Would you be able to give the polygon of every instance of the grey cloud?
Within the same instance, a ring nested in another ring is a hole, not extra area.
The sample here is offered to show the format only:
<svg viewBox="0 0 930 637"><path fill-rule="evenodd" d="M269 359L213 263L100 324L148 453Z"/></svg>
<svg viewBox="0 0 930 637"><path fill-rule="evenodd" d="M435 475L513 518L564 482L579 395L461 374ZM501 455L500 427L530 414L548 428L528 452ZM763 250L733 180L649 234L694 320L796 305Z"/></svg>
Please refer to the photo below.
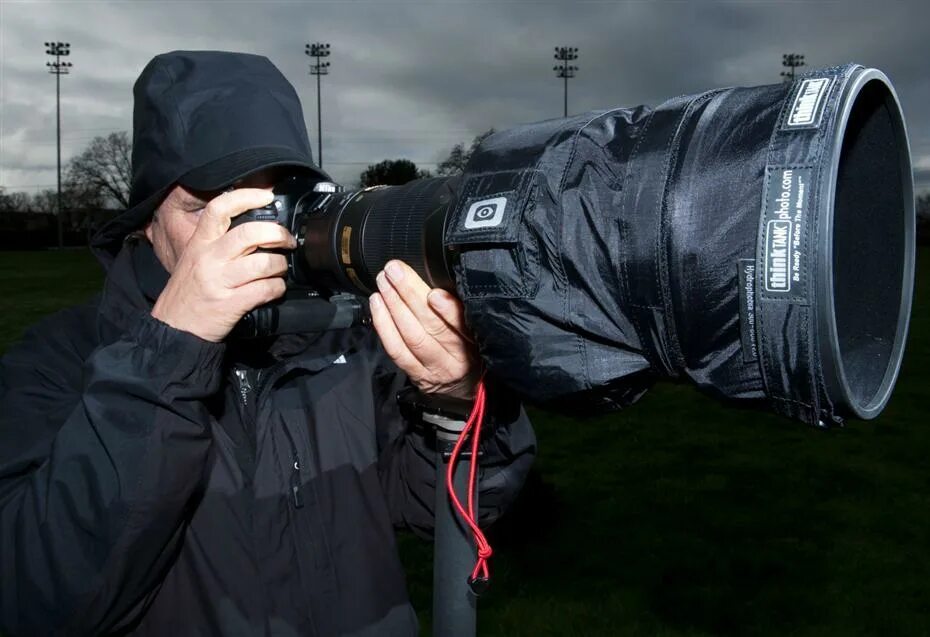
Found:
<svg viewBox="0 0 930 637"><path fill-rule="evenodd" d="M0 182L41 183L49 177L47 155L28 148L30 140L48 139L48 117L53 114L51 78L44 73L41 42L52 37L71 40L76 73L67 79L72 153L96 130L130 127L132 81L153 54L176 48L210 48L249 51L269 56L296 85L316 147L316 92L302 45L318 39L332 44L331 74L323 78L324 165L338 180L353 183L365 165L389 157L408 157L422 163L437 161L451 146L493 126L497 128L562 115L562 87L551 69L554 45L579 46L578 75L569 84L570 111L656 103L675 95L735 84L777 83L782 52L804 52L811 67L855 60L884 69L895 83L907 116L914 155L922 167L930 162L930 81L926 69L930 8L917 0L879 4L863 2L537 2L325 2L65 3L28 5L2 4L2 153ZM930 189L930 173L924 167L916 172L921 187Z"/></svg>

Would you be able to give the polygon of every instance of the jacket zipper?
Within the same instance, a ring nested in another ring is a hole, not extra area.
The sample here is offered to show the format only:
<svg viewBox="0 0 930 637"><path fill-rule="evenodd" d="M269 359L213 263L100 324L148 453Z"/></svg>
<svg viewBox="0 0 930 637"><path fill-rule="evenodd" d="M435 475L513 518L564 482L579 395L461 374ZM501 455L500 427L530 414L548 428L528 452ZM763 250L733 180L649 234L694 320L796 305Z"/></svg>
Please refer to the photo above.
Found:
<svg viewBox="0 0 930 637"><path fill-rule="evenodd" d="M296 509L303 508L303 502L301 492L300 461L295 442L289 429L285 425L284 430L289 440L293 450L293 461L290 484L292 499L292 503Z"/></svg>
<svg viewBox="0 0 930 637"><path fill-rule="evenodd" d="M239 393L242 404L247 407L249 399L249 395L252 391L252 386L249 380L247 370L236 368L234 372L238 380L239 386Z"/></svg>
<svg viewBox="0 0 930 637"><path fill-rule="evenodd" d="M258 370L256 379L257 387L253 387L249 379L247 370L236 368L235 373L239 383L239 392L243 405L247 407L250 395L254 397L256 418L263 391L279 369L283 367L283 363L279 363L266 370ZM296 443L289 429L285 425L284 430L292 449L293 460L290 481L291 500L294 508L303 508L303 501L301 491L300 460Z"/></svg>

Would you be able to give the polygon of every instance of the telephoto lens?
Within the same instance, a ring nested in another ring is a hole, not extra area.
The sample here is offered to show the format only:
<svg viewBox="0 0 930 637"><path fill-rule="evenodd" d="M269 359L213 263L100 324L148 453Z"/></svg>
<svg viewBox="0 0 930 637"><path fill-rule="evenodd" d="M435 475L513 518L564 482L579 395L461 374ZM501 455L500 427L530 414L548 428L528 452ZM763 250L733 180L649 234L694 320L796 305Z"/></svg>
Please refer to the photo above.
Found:
<svg viewBox="0 0 930 637"><path fill-rule="evenodd" d="M495 376L530 401L578 413L619 409L632 403L658 379L684 379L719 397L751 403L820 426L843 422L844 417L874 418L890 398L903 355L912 300L915 256L915 217L911 164L904 121L894 89L882 71L851 64L812 72L786 84L718 89L670 100L656 107L618 108L521 126L492 135L477 148L461 178L420 180L403 186L334 194L321 202L300 228L308 277L329 289L367 294L375 289L374 277L390 258L405 259L430 284L456 291L485 362Z"/></svg>

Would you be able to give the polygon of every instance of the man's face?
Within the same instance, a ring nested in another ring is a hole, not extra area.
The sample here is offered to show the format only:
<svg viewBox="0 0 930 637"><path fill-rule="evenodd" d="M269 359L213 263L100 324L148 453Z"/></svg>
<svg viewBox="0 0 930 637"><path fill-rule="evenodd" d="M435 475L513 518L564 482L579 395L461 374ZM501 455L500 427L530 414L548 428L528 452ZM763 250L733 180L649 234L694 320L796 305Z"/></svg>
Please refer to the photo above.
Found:
<svg viewBox="0 0 930 637"><path fill-rule="evenodd" d="M173 272L197 225L203 210L214 197L219 195L224 191L201 191L191 190L179 184L173 187L157 209L152 219L143 230L152 245L156 256L169 273ZM243 187L258 188L270 190L275 182L282 176L280 169L270 168L252 174L236 183L233 187Z"/></svg>

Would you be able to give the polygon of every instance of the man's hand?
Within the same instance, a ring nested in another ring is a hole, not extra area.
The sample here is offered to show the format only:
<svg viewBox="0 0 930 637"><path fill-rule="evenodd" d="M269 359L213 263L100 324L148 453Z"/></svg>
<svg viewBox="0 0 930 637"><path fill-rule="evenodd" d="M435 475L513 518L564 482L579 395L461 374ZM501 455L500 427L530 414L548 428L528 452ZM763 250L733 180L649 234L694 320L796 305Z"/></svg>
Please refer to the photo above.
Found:
<svg viewBox="0 0 930 637"><path fill-rule="evenodd" d="M377 278L379 292L369 297L373 322L386 352L420 390L426 393L438 393L466 399L473 398L480 371L477 353L472 339L466 336L463 307L460 301L444 290L430 288L415 271L403 262L396 260L389 262Z"/></svg>
<svg viewBox="0 0 930 637"><path fill-rule="evenodd" d="M268 205L274 197L269 190L243 188L224 193L213 199L206 205L190 240L173 270L165 288L154 305L152 316L178 329L189 332L209 341L221 342L247 312L284 294L286 285L283 276L287 270L286 258L280 254L255 252L257 248L293 249L297 243L289 231L274 223L254 222L243 224L228 232L231 218L248 210Z"/></svg>

